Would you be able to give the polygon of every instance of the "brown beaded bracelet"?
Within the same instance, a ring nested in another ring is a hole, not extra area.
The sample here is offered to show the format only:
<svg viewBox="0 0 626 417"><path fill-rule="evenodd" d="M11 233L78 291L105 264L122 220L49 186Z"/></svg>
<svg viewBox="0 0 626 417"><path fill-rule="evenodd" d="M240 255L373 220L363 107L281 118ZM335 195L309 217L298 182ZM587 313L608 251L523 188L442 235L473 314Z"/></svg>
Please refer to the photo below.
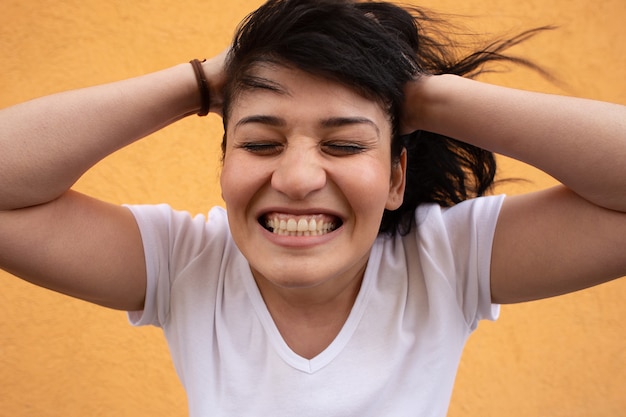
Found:
<svg viewBox="0 0 626 417"><path fill-rule="evenodd" d="M194 59L189 62L192 66L198 83L198 87L200 92L201 98L201 107L197 114L199 116L205 116L209 113L210 105L210 90L208 81L204 72L202 68L202 64L205 60L201 61L197 59Z"/></svg>

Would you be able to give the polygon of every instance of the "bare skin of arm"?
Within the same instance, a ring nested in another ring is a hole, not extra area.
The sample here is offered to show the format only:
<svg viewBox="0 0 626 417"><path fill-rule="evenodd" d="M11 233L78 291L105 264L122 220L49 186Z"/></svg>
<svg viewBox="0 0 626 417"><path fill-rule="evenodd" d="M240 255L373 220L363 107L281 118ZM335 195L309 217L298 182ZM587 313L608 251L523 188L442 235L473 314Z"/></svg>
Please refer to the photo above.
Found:
<svg viewBox="0 0 626 417"><path fill-rule="evenodd" d="M29 101L0 111L0 194L0 267L35 284L108 307L125 310L137 310L143 307L146 283L145 261L139 232L132 214L127 209L91 198L70 190L75 181L89 168L108 155L183 117L194 114L200 106L200 98L194 72L190 64L183 64L152 74L109 84L61 93ZM223 59L222 55L202 64L213 85L211 110L219 112L221 107L221 74Z"/></svg>
<svg viewBox="0 0 626 417"><path fill-rule="evenodd" d="M563 185L547 190L507 198L498 220L492 256L491 281L493 301L499 303L521 302L567 293L626 275L626 147L626 106L582 99L528 92L490 85L454 76L423 77L407 86L407 111L403 119L405 131L424 130L440 133L519 160L539 168L558 179Z"/></svg>

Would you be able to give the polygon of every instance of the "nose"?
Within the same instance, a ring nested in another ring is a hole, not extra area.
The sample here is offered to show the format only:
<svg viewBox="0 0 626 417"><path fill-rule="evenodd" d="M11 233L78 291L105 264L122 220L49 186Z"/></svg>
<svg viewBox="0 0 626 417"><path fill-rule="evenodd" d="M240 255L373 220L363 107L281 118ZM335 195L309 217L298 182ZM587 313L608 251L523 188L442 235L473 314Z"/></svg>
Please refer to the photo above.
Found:
<svg viewBox="0 0 626 417"><path fill-rule="evenodd" d="M276 190L295 200L302 200L312 193L323 188L326 184L326 172L323 166L320 158L319 151L315 146L308 147L304 146L288 146L281 154L276 167L272 174L271 183L272 187Z"/></svg>

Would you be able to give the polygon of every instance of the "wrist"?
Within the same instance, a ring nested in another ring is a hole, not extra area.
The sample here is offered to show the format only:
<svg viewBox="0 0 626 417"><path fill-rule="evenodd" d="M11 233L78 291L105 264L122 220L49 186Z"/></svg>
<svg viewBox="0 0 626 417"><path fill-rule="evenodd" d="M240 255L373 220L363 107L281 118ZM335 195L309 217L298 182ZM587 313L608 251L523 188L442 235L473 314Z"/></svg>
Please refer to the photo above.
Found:
<svg viewBox="0 0 626 417"><path fill-rule="evenodd" d="M206 61L205 59L201 61L197 59L192 59L190 63L194 71L195 77L197 82L200 99L200 107L197 113L198 116L206 116L209 112L211 100L210 97L210 89L209 82L205 73L202 63Z"/></svg>
<svg viewBox="0 0 626 417"><path fill-rule="evenodd" d="M209 90L209 111L220 115L222 114L223 90L225 84L224 63L228 52L228 48L219 54L202 62L202 70L207 79Z"/></svg>

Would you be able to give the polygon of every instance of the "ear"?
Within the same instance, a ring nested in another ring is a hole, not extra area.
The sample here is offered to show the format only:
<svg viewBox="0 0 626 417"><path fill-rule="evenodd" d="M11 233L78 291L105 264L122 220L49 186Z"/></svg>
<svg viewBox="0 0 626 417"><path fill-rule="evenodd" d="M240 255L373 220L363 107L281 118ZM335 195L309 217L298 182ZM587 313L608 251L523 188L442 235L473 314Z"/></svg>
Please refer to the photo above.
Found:
<svg viewBox="0 0 626 417"><path fill-rule="evenodd" d="M397 209L402 205L406 182L407 154L406 149L403 149L398 161L392 164L389 194L385 208L392 211Z"/></svg>

